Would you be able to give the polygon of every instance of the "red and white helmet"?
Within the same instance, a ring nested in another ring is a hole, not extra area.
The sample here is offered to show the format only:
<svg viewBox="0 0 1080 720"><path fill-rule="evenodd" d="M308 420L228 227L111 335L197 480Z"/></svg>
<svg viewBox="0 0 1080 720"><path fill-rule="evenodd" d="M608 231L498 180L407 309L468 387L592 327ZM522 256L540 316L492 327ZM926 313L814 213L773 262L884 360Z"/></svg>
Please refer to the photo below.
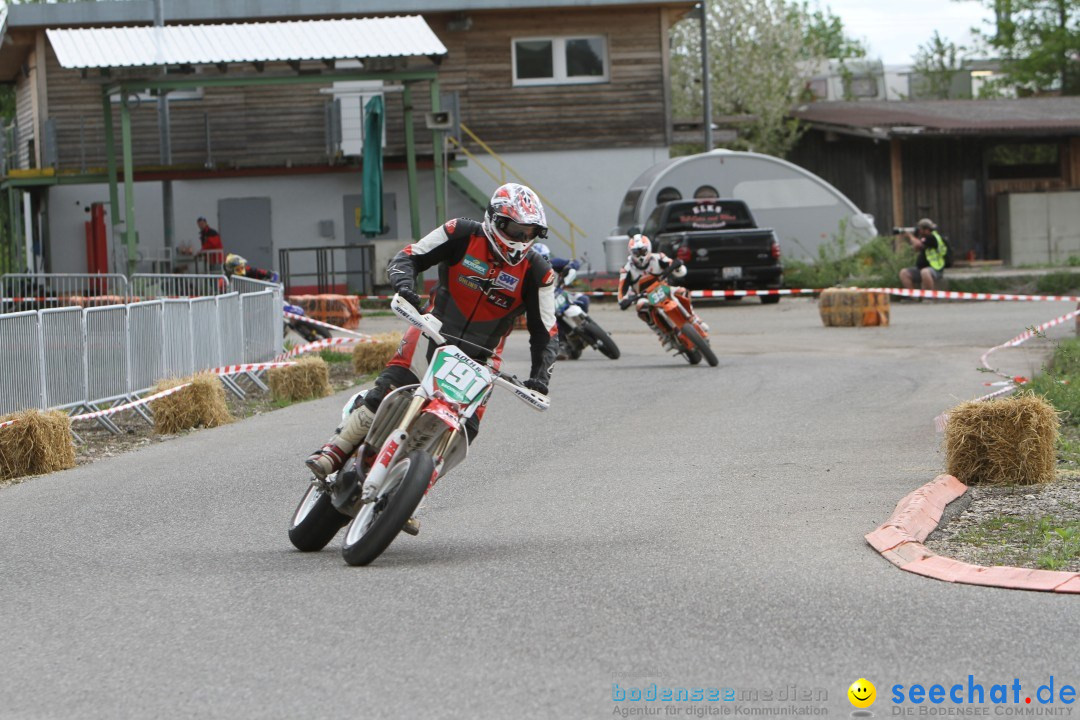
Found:
<svg viewBox="0 0 1080 720"><path fill-rule="evenodd" d="M484 216L483 230L494 250L509 265L517 265L524 259L531 245L538 239L547 237L548 230L543 206L536 193L526 186L515 183L508 183L501 186L494 192Z"/></svg>
<svg viewBox="0 0 1080 720"><path fill-rule="evenodd" d="M640 234L636 234L630 237L628 245L630 259L633 264L640 269L646 268L649 262L649 257L652 251L651 242L647 236Z"/></svg>

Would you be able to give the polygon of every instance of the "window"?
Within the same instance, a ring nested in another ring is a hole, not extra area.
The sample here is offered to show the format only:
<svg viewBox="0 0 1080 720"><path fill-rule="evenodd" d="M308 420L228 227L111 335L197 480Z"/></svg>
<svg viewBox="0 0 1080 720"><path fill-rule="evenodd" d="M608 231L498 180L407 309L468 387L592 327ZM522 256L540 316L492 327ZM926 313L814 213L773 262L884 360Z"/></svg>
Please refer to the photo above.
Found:
<svg viewBox="0 0 1080 720"><path fill-rule="evenodd" d="M618 216L617 223L618 228L625 230L634 224L638 202L643 191L641 188L635 188L628 191L621 204Z"/></svg>
<svg viewBox="0 0 1080 720"><path fill-rule="evenodd" d="M709 185L702 185L695 190L694 199L715 199L719 198L719 193L715 188Z"/></svg>
<svg viewBox="0 0 1080 720"><path fill-rule="evenodd" d="M343 156L360 156L363 152L364 121L367 103L375 96L384 94L383 80L369 80L367 81L341 81L332 83L332 92L340 122L341 140L340 149ZM356 60L336 60L334 69L362 69L362 63ZM386 146L386 122L383 122L382 147Z"/></svg>
<svg viewBox="0 0 1080 720"><path fill-rule="evenodd" d="M682 193L676 188L668 186L662 189L658 192L657 199L657 203L660 204L673 201L682 200Z"/></svg>
<svg viewBox="0 0 1080 720"><path fill-rule="evenodd" d="M514 78L513 83L517 86L560 84L578 84L607 82L609 78L606 45L606 39L602 36L520 38L512 41L513 49L512 55Z"/></svg>

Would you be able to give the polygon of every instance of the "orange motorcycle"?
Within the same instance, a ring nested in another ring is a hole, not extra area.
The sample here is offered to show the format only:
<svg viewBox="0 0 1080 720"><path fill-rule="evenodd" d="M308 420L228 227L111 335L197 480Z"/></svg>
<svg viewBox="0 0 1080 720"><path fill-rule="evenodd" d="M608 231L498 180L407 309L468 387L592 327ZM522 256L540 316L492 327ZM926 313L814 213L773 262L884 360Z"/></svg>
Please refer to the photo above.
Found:
<svg viewBox="0 0 1080 720"><path fill-rule="evenodd" d="M646 274L638 281L636 289L631 290L620 302L620 308L625 310L643 296L648 302L648 310L653 326L666 350L683 355L691 365L698 365L703 357L712 368L718 365L718 359L708 342L708 332L690 308L677 298L673 287L666 282L669 269L658 276Z"/></svg>

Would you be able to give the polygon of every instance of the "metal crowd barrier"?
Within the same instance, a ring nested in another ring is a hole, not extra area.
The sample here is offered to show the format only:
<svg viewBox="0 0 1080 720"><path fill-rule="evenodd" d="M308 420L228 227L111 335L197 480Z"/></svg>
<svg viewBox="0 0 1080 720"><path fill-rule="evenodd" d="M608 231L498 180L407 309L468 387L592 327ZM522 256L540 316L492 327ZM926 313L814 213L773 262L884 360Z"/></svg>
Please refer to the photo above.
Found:
<svg viewBox="0 0 1080 720"><path fill-rule="evenodd" d="M33 311L0 315L0 386L0 412L5 413L31 408L45 408L44 387L44 365L36 359L42 357L40 315Z"/></svg>
<svg viewBox="0 0 1080 720"><path fill-rule="evenodd" d="M0 314L0 415L29 408L94 409L131 398L152 389L162 378L185 375L219 366L270 360L281 352L283 322L281 290L279 286L244 295L234 292L202 298L162 299L101 307L49 309ZM244 393L236 382L225 377L226 386L241 397ZM103 425L119 431L109 420L102 419ZM256 375L250 375L251 381L265 388Z"/></svg>
<svg viewBox="0 0 1080 720"><path fill-rule="evenodd" d="M120 274L75 274L55 273L45 274L7 273L0 277L0 313L63 306L84 306L97 304L122 303L130 298L128 278Z"/></svg>
<svg viewBox="0 0 1080 720"><path fill-rule="evenodd" d="M131 275L130 285L132 296L145 300L164 298L182 298L214 296L230 292L226 278L220 274L136 274Z"/></svg>

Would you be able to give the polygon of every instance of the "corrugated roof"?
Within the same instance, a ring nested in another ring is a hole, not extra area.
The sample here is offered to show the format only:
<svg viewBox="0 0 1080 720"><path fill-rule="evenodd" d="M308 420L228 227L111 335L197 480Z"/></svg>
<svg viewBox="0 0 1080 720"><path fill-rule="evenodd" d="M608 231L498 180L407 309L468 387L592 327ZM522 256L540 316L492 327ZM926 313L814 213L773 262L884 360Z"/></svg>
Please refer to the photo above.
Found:
<svg viewBox="0 0 1080 720"><path fill-rule="evenodd" d="M258 62L445 55L448 51L421 16L281 22L105 28L49 29L47 35L62 67L71 69L131 67L166 65Z"/></svg>
<svg viewBox="0 0 1080 720"><path fill-rule="evenodd" d="M985 100L819 102L801 106L791 114L811 124L853 129L881 136L923 134L962 134L966 135L1020 133L1080 132L1080 97L1052 97Z"/></svg>

